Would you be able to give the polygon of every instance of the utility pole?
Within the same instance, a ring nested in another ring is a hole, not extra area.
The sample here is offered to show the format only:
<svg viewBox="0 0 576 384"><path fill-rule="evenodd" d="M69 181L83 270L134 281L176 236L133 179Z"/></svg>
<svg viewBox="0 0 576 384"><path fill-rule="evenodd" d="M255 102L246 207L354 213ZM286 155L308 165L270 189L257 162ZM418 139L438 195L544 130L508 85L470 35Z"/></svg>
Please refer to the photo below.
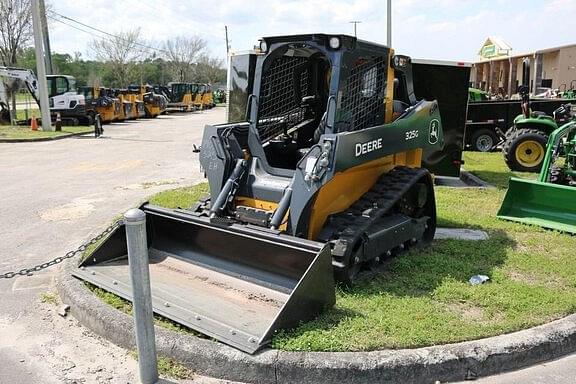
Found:
<svg viewBox="0 0 576 384"><path fill-rule="evenodd" d="M387 0L387 46L390 47L392 46L392 6L391 4L392 0Z"/></svg>
<svg viewBox="0 0 576 384"><path fill-rule="evenodd" d="M225 28L226 44L227 59L228 61L229 53L229 48L230 50L229 42L227 26L225 24Z"/></svg>
<svg viewBox="0 0 576 384"><path fill-rule="evenodd" d="M32 0L31 5L31 9L33 25L34 39L38 79L38 83L39 97L42 120L42 127L43 131L54 131L51 122L50 111L49 107L47 87L45 61L44 62L43 43L39 0Z"/></svg>
<svg viewBox="0 0 576 384"><path fill-rule="evenodd" d="M350 21L350 23L354 24L354 36L357 37L357 24L361 23L363 21Z"/></svg>
<svg viewBox="0 0 576 384"><path fill-rule="evenodd" d="M44 48L45 56L44 54L47 75L51 75L54 73L51 56L51 52L49 34L46 15L45 0L39 0L40 8L40 15L41 19L43 36L44 44Z"/></svg>

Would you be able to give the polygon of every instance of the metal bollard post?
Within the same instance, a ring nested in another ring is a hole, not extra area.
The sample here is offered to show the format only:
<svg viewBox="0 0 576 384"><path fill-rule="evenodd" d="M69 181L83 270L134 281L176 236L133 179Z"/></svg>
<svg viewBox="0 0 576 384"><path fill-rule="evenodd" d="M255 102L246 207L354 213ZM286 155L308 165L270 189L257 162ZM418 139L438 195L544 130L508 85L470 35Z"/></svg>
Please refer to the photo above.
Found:
<svg viewBox="0 0 576 384"><path fill-rule="evenodd" d="M124 214L125 222L129 264L133 295L133 307L139 364L140 379L142 384L155 384L158 380L157 360L151 295L146 228L146 215L141 209L131 209Z"/></svg>

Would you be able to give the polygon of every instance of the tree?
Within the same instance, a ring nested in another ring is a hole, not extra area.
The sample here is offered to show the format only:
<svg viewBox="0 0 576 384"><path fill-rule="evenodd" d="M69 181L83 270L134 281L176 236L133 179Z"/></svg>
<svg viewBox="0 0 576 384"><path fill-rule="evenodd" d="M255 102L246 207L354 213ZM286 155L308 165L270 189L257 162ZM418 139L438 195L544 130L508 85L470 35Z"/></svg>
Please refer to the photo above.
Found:
<svg viewBox="0 0 576 384"><path fill-rule="evenodd" d="M134 71L137 62L143 55L143 50L140 48L142 44L140 34L140 27L126 32L122 31L109 38L97 40L96 39L91 42L90 46L98 59L104 62L113 75L113 85L119 87L124 87L135 76Z"/></svg>
<svg viewBox="0 0 576 384"><path fill-rule="evenodd" d="M31 8L31 4L30 0L0 0L0 59L3 66L14 66L16 65L19 52L30 42L32 35ZM12 99L12 118L15 118L16 110L16 93L20 86L19 81L8 81L5 86L7 93L7 97Z"/></svg>
<svg viewBox="0 0 576 384"><path fill-rule="evenodd" d="M226 69L223 68L223 60L218 58L210 57L206 55L202 55L198 61L196 65L196 74L195 78L197 82L214 84L217 83L225 83L226 79Z"/></svg>
<svg viewBox="0 0 576 384"><path fill-rule="evenodd" d="M170 39L165 41L164 46L165 55L168 62L168 69L175 80L181 82L192 81L194 76L193 72L195 63L199 57L204 51L207 45L206 41L201 38L196 36L190 37L177 37L171 40Z"/></svg>
<svg viewBox="0 0 576 384"><path fill-rule="evenodd" d="M26 44L30 42L32 35L31 8L31 4L30 0L0 0L0 59L3 66L14 66L17 62L18 52L24 48Z"/></svg>

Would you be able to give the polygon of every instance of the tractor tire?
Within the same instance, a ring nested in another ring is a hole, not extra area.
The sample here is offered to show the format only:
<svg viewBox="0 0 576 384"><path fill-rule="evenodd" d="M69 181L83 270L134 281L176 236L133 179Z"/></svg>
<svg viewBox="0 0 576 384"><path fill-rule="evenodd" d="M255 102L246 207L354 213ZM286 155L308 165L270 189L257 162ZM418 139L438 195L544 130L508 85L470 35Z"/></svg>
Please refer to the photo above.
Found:
<svg viewBox="0 0 576 384"><path fill-rule="evenodd" d="M569 185L569 180L567 179L563 169L557 166L553 165L550 170L550 183L562 185Z"/></svg>
<svg viewBox="0 0 576 384"><path fill-rule="evenodd" d="M513 126L506 130L505 134L504 141L505 142L509 139L516 130L515 126Z"/></svg>
<svg viewBox="0 0 576 384"><path fill-rule="evenodd" d="M482 128L474 132L471 137L471 146L474 151L483 152L491 152L495 148L499 141L499 137L493 130L486 128Z"/></svg>
<svg viewBox="0 0 576 384"><path fill-rule="evenodd" d="M504 159L510 170L522 172L539 172L545 156L548 137L544 132L536 129L518 129L510 134L503 146Z"/></svg>

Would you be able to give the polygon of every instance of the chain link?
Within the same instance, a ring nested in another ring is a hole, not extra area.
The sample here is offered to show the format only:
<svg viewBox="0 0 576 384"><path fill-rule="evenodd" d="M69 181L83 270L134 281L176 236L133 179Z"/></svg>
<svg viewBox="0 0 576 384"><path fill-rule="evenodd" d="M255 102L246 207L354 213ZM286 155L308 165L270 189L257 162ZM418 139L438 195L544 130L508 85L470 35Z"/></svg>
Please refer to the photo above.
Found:
<svg viewBox="0 0 576 384"><path fill-rule="evenodd" d="M0 279L9 279L18 276L30 276L34 273L58 264L77 255L77 254L82 253L86 250L88 246L93 245L97 243L116 229L123 223L123 220L118 220L107 228L102 232L87 242L81 245L75 250L67 252L64 256L59 256L47 262L45 262L29 268L24 268L16 272L12 271L0 274Z"/></svg>

